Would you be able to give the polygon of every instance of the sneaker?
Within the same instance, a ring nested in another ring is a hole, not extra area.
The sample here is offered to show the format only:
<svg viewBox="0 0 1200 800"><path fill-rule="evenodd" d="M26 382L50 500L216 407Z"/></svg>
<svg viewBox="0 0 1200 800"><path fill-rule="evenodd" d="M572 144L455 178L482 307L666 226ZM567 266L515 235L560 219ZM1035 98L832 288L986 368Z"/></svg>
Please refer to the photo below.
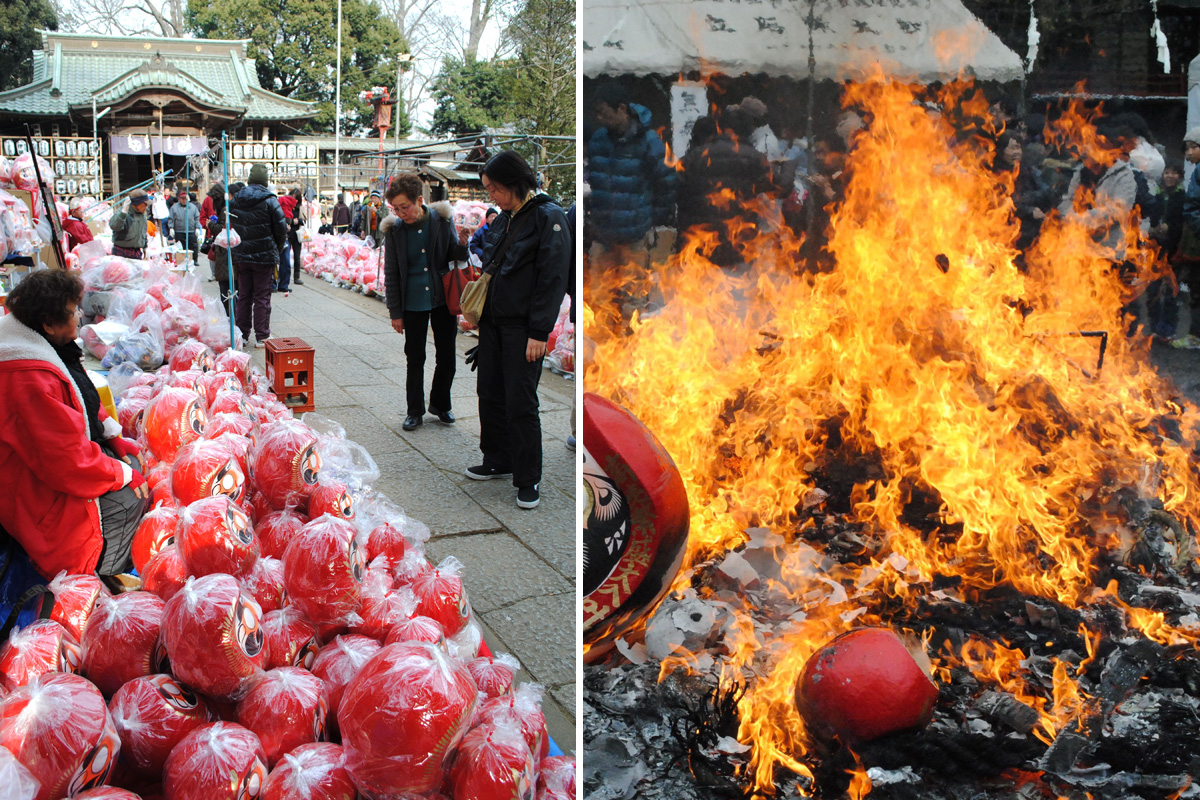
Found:
<svg viewBox="0 0 1200 800"><path fill-rule="evenodd" d="M464 472L466 476L475 480L483 481L503 477L511 476L511 471L505 471L480 465L467 468Z"/></svg>
<svg viewBox="0 0 1200 800"><path fill-rule="evenodd" d="M539 505L540 499L539 486L535 485L532 487L522 487L518 489L517 500L517 507L524 509L531 509L535 508Z"/></svg>
<svg viewBox="0 0 1200 800"><path fill-rule="evenodd" d="M569 435L566 441L566 448L575 453L576 449L576 437L573 435Z"/></svg>
<svg viewBox="0 0 1200 800"><path fill-rule="evenodd" d="M1200 349L1200 338L1192 334L1178 337L1171 341L1171 346L1176 349L1184 349L1191 350Z"/></svg>
<svg viewBox="0 0 1200 800"><path fill-rule="evenodd" d="M245 351L250 348L249 338L240 338L238 350Z"/></svg>
<svg viewBox="0 0 1200 800"><path fill-rule="evenodd" d="M255 348L265 348L266 339L256 340Z"/></svg>

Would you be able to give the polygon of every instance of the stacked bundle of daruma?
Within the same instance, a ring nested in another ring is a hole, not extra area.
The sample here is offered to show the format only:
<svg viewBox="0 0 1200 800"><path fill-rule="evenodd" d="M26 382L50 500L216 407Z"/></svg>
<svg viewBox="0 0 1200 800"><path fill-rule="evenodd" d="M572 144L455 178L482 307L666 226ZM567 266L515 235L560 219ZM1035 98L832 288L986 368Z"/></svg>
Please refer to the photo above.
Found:
<svg viewBox="0 0 1200 800"><path fill-rule="evenodd" d="M139 441L153 503L133 539L132 555L143 589L113 596L95 576L59 574L48 588L55 599L50 617L15 631L0 650L0 780L21 799L96 798L187 800L307 800L447 798L454 800L574 797L574 765L548 756L539 686L513 684L516 660L485 653L456 559L433 567L423 555L428 530L370 487L379 474L368 454L331 421L312 415L296 421L239 351L215 355L199 342L185 341L156 374L122 372L115 384L124 434Z"/></svg>

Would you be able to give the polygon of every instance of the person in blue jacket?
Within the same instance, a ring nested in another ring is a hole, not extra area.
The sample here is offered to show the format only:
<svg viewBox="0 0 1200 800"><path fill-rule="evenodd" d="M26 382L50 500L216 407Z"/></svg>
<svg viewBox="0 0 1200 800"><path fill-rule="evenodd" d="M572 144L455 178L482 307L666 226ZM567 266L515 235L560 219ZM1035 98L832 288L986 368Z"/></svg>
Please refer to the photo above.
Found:
<svg viewBox="0 0 1200 800"><path fill-rule="evenodd" d="M484 250L485 237L492 222L499 213L497 209L493 207L489 207L485 213L485 223L471 235L468 245L468 250L482 261Z"/></svg>

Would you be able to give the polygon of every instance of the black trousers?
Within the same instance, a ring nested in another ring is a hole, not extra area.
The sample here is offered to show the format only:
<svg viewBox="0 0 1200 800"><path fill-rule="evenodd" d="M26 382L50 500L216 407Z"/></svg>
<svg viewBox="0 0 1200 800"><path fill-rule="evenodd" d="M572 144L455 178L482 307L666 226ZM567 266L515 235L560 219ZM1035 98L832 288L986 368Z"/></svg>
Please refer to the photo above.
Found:
<svg viewBox="0 0 1200 800"><path fill-rule="evenodd" d="M542 467L541 432L537 390L542 370L542 358L529 363L525 356L529 335L525 325L499 325L487 318L486 312L479 329L477 390L481 430L480 443L484 466L512 472L514 487L533 487L540 482Z"/></svg>
<svg viewBox="0 0 1200 800"><path fill-rule="evenodd" d="M424 369L426 358L427 331L432 327L435 347L435 366L429 400L429 409L436 413L451 411L451 388L456 368L455 338L457 333L457 318L443 305L428 311L405 311L403 315L405 343L404 348L407 367L406 379L407 415L421 417L426 411L424 396Z"/></svg>
<svg viewBox="0 0 1200 800"><path fill-rule="evenodd" d="M130 571L133 567L131 552L132 539L142 519L149 499L139 498L130 487L102 494L97 500L101 518L101 531L105 543L96 570L99 575L114 575ZM132 457L132 468L139 471L143 468L138 457Z"/></svg>

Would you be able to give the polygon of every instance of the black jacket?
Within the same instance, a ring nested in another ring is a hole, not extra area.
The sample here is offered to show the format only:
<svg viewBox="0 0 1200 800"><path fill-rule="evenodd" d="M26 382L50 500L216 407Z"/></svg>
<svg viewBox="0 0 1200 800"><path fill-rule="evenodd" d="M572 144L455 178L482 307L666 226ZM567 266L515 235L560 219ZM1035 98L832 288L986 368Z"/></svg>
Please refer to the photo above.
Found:
<svg viewBox="0 0 1200 800"><path fill-rule="evenodd" d="M499 264L488 268L492 275L482 319L504 325L524 325L531 339L546 341L554 327L565 292L572 258L571 234L564 211L548 195L538 194L532 198L513 216L507 210L494 219L485 240L484 264L488 265L493 253L508 235L509 226L521 225Z"/></svg>
<svg viewBox="0 0 1200 800"><path fill-rule="evenodd" d="M468 248L459 243L448 205L443 202L426 205L431 218L432 249L427 255L428 264L435 270L435 278L432 282L432 307L436 308L445 304L444 292L441 279L449 270L449 262L468 260ZM397 216L389 215L380 224L385 252L385 264L384 271L386 300L391 319L402 319L405 307L405 292L407 284L407 227Z"/></svg>
<svg viewBox="0 0 1200 800"><path fill-rule="evenodd" d="M680 233L693 226L708 224L718 225L736 217L754 217L747 212L746 203L757 195L772 190L771 163L747 142L737 142L729 135L723 135L705 145L691 149L684 157L678 200L677 220ZM731 190L733 196L730 201L718 204L709 199L723 189Z"/></svg>
<svg viewBox="0 0 1200 800"><path fill-rule="evenodd" d="M278 264L279 254L286 241L288 227L285 216L276 196L265 187L257 184L248 184L229 202L230 225L237 232L242 241L234 249L233 258L234 262L245 262L263 264Z"/></svg>

